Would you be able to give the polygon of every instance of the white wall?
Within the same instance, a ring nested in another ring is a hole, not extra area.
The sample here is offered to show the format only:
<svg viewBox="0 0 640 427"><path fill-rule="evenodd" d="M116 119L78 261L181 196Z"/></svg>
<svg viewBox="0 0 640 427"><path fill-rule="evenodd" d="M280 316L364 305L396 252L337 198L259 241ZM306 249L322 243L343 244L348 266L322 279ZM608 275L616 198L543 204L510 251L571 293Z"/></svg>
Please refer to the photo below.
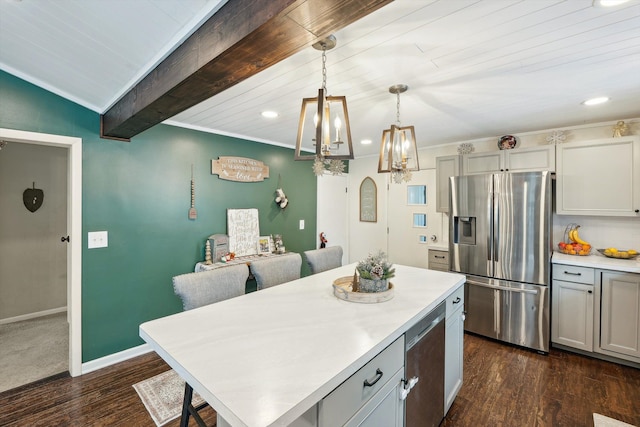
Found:
<svg viewBox="0 0 640 427"><path fill-rule="evenodd" d="M66 244L60 242L60 237L66 235L67 221L67 149L33 144L9 143L0 153L0 320L60 308L66 306L67 282ZM23 191L33 186L34 181L36 187L44 190L44 201L40 209L33 213L27 210L23 203Z"/></svg>
<svg viewBox="0 0 640 427"><path fill-rule="evenodd" d="M360 183L364 177L371 176L378 185L378 220L376 224L360 223L357 214L350 215L351 260L356 261L364 257L374 248L404 248L404 252L389 254L393 262L415 264L415 248L411 245L388 245L386 241L386 231L387 219L394 216L387 213L388 206L386 184L390 174L377 174L377 156L352 160L349 166L350 194L357 195ZM580 234L596 248L603 248L611 246L622 248L640 248L640 219L633 218L553 215L553 243L561 241L566 224L576 223L581 225ZM431 148L419 150L419 159L421 170L435 170L435 158L441 156L458 154L458 145L464 142L473 144L476 152L497 151L499 136L436 146ZM612 137L613 127L617 121L575 126L562 128L567 142L605 138ZM544 130L513 135L519 140L516 148L547 145L547 138L554 130ZM435 244L429 242L429 246L448 246L448 215L433 212L428 214L428 225L433 217L439 219L441 236ZM624 119L630 128L629 134L636 135L640 134L640 118ZM427 178L429 205L435 207L435 174L432 182ZM351 197L350 204L351 208L350 212L358 212L358 197ZM417 135L418 139L427 136ZM433 185L434 191L428 190Z"/></svg>

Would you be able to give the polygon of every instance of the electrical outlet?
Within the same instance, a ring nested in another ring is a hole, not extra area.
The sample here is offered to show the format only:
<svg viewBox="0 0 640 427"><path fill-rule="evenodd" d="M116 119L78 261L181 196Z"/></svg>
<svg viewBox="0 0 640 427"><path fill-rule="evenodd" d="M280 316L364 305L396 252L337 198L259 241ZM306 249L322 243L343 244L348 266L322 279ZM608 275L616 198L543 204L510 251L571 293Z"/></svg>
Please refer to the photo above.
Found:
<svg viewBox="0 0 640 427"><path fill-rule="evenodd" d="M301 219L299 222L299 228L300 230L304 230L305 226L305 222L304 219Z"/></svg>
<svg viewBox="0 0 640 427"><path fill-rule="evenodd" d="M108 231L99 231L97 232L88 232L88 249L108 247Z"/></svg>

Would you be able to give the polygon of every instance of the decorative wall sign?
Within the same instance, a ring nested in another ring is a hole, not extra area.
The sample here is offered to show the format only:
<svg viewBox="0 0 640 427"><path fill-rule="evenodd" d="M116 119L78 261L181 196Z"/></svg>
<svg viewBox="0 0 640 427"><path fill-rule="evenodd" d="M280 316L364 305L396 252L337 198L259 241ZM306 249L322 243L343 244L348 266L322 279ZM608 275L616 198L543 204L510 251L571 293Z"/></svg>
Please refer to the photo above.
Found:
<svg viewBox="0 0 640 427"><path fill-rule="evenodd" d="M360 188L360 222L377 222L377 187L373 179L367 176L362 182Z"/></svg>
<svg viewBox="0 0 640 427"><path fill-rule="evenodd" d="M33 184L33 188L27 188L23 193L23 202L25 206L30 212L34 212L38 210L42 206L44 197L44 193L42 189L35 189L35 181Z"/></svg>
<svg viewBox="0 0 640 427"><path fill-rule="evenodd" d="M235 253L236 256L241 256L254 255L258 253L257 248L257 244L259 236L259 217L257 209L227 209L227 233L229 240L229 251Z"/></svg>
<svg viewBox="0 0 640 427"><path fill-rule="evenodd" d="M240 157L234 157L222 156L217 159L212 159L212 174L217 174L220 179L241 182L259 182L269 177L269 167L260 161L248 158Z"/></svg>

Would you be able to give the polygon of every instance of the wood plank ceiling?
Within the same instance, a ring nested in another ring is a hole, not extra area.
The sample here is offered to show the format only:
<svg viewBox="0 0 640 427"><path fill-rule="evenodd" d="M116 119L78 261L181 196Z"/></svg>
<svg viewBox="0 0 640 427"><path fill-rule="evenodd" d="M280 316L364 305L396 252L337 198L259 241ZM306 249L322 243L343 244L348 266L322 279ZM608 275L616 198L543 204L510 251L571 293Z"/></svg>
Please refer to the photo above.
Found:
<svg viewBox="0 0 640 427"><path fill-rule="evenodd" d="M401 96L401 118L403 125L415 124L419 145L424 146L605 121L640 117L640 0L632 0L618 7L603 8L591 0L396 0L335 33L339 45L328 53L327 69L329 94L347 96L356 156L375 154L382 129L395 122L395 96L388 93L389 85L406 83L410 90ZM132 0L128 2L4 0L0 3L0 68L103 114L199 26L226 2L217 0ZM287 146L294 145L302 97L314 96L321 84L321 53L309 47L169 119L166 123ZM580 102L597 94L610 96L610 103L588 109ZM274 120L263 119L259 112L275 109L280 115ZM357 143L365 138L375 142L368 146ZM632 124L635 133L640 133L640 124Z"/></svg>

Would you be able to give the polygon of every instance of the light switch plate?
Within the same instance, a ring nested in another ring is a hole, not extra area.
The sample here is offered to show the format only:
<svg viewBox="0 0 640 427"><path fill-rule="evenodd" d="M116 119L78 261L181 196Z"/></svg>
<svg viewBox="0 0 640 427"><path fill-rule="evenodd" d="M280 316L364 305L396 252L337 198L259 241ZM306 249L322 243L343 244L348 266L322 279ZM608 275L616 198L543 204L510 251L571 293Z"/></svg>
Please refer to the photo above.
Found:
<svg viewBox="0 0 640 427"><path fill-rule="evenodd" d="M304 230L305 225L305 221L306 220L303 219L299 220L299 228L300 230Z"/></svg>
<svg viewBox="0 0 640 427"><path fill-rule="evenodd" d="M96 232L88 232L88 249L108 247L108 231L98 231Z"/></svg>

